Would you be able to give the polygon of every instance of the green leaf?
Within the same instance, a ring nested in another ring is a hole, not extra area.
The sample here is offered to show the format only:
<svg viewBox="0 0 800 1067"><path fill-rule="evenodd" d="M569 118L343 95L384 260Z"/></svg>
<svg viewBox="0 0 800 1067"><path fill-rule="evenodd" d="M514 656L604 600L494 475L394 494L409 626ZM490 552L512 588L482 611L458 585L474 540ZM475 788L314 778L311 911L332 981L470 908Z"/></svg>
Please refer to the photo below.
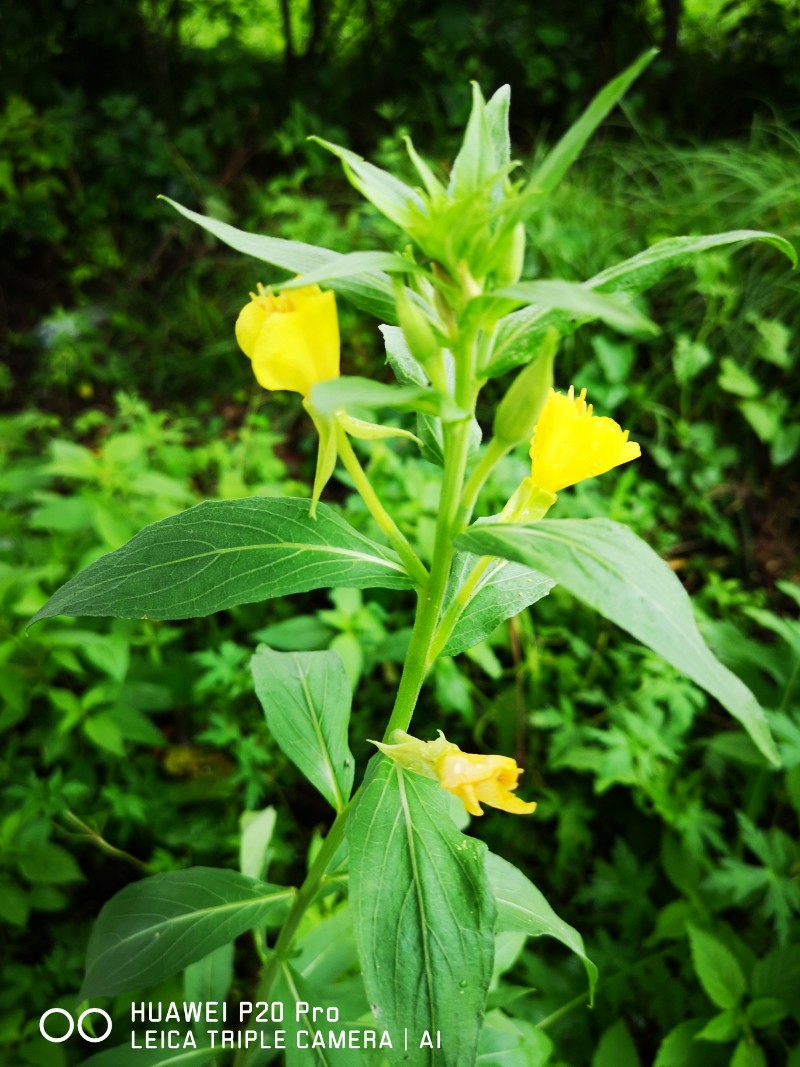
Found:
<svg viewBox="0 0 800 1067"><path fill-rule="evenodd" d="M574 595L642 642L712 695L743 725L764 756L776 766L780 760L763 711L749 689L713 656L698 631L689 598L675 574L653 550L625 526L606 519L549 519L530 525L490 523L475 525L455 540L458 547L484 555L492 555L522 563L552 577Z"/></svg>
<svg viewBox="0 0 800 1067"><path fill-rule="evenodd" d="M312 285L329 283L335 280L383 271L387 273L419 273L423 270L418 264L395 253L373 250L351 253L338 254L338 258L313 270L307 271L296 278L286 282L279 283L274 287L284 291L301 288Z"/></svg>
<svg viewBox="0 0 800 1067"><path fill-rule="evenodd" d="M554 580L526 566L499 560L489 568L481 578L442 651L442 656L453 656L476 645L495 630L499 624L546 596L556 584ZM465 553L457 557L452 573L445 608L452 602L464 580L478 560L477 556Z"/></svg>
<svg viewBox="0 0 800 1067"><path fill-rule="evenodd" d="M87 737L95 744L116 756L125 756L125 750L123 734L117 722L108 713L101 713L84 719L82 725L83 730Z"/></svg>
<svg viewBox="0 0 800 1067"><path fill-rule="evenodd" d="M688 264L696 255L722 246L760 241L770 245L786 255L794 268L798 263L797 252L792 244L782 236L766 231L742 229L707 235L676 236L659 241L636 255L613 266L594 276L588 283L593 288L603 292L619 292L631 295L640 293L660 280L671 270Z"/></svg>
<svg viewBox="0 0 800 1067"><path fill-rule="evenodd" d="M442 417L449 421L462 421L468 414L458 408L451 399L426 386L420 385L394 385L356 376L341 376L317 384L312 388L311 399L314 407L324 415L332 415L341 408L373 411L388 408L398 411L419 412Z"/></svg>
<svg viewBox="0 0 800 1067"><path fill-rule="evenodd" d="M789 1005L800 1004L800 955L795 944L774 949L756 963L752 978L752 994L758 998L777 998Z"/></svg>
<svg viewBox="0 0 800 1067"><path fill-rule="evenodd" d="M207 1047L203 1048L175 1050L165 1049L151 1050L140 1048L133 1048L128 1044L106 1049L82 1062L78 1067L204 1067L215 1063L215 1053Z"/></svg>
<svg viewBox="0 0 800 1067"><path fill-rule="evenodd" d="M441 1050L410 1047L404 1064L443 1067L473 1067L485 997L493 967L495 905L484 874L484 844L460 834L447 814L446 798L436 782L404 771L393 762L378 755L372 761L347 826L350 855L350 890L354 927L367 993L382 1026L401 1042L405 1027L412 1034L441 1030Z"/></svg>
<svg viewBox="0 0 800 1067"><path fill-rule="evenodd" d="M319 144L341 160L350 183L385 216L402 229L408 231L426 212L425 203L416 191L389 173L368 162L352 151L317 137L309 138Z"/></svg>
<svg viewBox="0 0 800 1067"><path fill-rule="evenodd" d="M500 87L493 95L486 104L485 115L494 152L495 169L500 169L508 166L511 158L511 145L509 127L510 93L510 86L507 84Z"/></svg>
<svg viewBox="0 0 800 1067"><path fill-rule="evenodd" d="M659 241L635 256L607 269L581 284L588 289L607 295L617 293L632 297L645 291L674 269L686 265L698 254L717 247L753 241L763 241L787 255L793 266L797 266L797 253L789 241L773 233L750 230L738 230L703 236L680 236ZM497 376L514 366L528 361L548 329L553 325L563 336L572 333L588 319L571 316L566 312L533 305L509 314L500 321L487 376Z"/></svg>
<svg viewBox="0 0 800 1067"><path fill-rule="evenodd" d="M3 878L0 882L0 921L9 923L17 926L24 927L27 921L30 910L30 904L28 894L20 887L14 883Z"/></svg>
<svg viewBox="0 0 800 1067"><path fill-rule="evenodd" d="M679 1024L666 1035L660 1044L653 1067L706 1067L708 1059L708 1048L695 1042L694 1036L700 1030L703 1024L702 1020L690 1019Z"/></svg>
<svg viewBox="0 0 800 1067"><path fill-rule="evenodd" d="M754 398L759 396L761 388L758 382L732 359L728 357L723 357L720 362L721 371L717 380L719 387L727 392L743 398Z"/></svg>
<svg viewBox="0 0 800 1067"><path fill-rule="evenodd" d="M83 876L73 856L62 847L51 842L29 844L20 860L20 871L26 879L34 883L61 884L81 880Z"/></svg>
<svg viewBox="0 0 800 1067"><path fill-rule="evenodd" d="M344 1020L332 1025L317 1016L316 1021L312 1013L297 1015L300 1004L325 1007L330 1003L328 991L309 984L288 962L283 962L274 991L274 999L285 1006L285 1020L281 1024L281 1028L285 1028L286 1038L285 1067L345 1067L366 1067L375 1060L375 1054L359 1049L327 1047L327 1034L331 1031L338 1034L356 1028L353 1024ZM310 1048L317 1034L321 1035L324 1044L314 1052L308 1051L303 1046ZM376 1022L375 1029L382 1030L381 1022ZM305 1031L301 1042L301 1031Z"/></svg>
<svg viewBox="0 0 800 1067"><path fill-rule="evenodd" d="M598 292L588 283L576 283L558 279L544 279L536 281L522 282L493 291L480 299L503 299L534 306L538 309L553 309L566 312L584 322L599 319L623 333L656 334L660 328L632 305Z"/></svg>
<svg viewBox="0 0 800 1067"><path fill-rule="evenodd" d="M721 942L712 935L691 924L687 924L694 969L704 990L713 1003L723 1010L736 1008L744 995L746 988L746 981L738 961L731 951Z"/></svg>
<svg viewBox="0 0 800 1067"><path fill-rule="evenodd" d="M353 529L330 508L319 504L316 520L309 517L309 502L303 499L254 497L238 500L204 502L184 512L148 526L118 550L102 557L65 584L33 618L32 622L57 615L104 615L156 619L180 619L205 615L237 605L329 586L408 588L411 582L392 554Z"/></svg>
<svg viewBox="0 0 800 1067"><path fill-rule="evenodd" d="M547 935L558 940L580 958L584 965L589 983L589 1000L593 1000L598 974L597 968L586 954L582 937L575 929L559 918L537 887L515 866L490 851L486 858L486 870L489 883L495 895L497 906L497 931L521 931L532 937Z"/></svg>
<svg viewBox="0 0 800 1067"><path fill-rule="evenodd" d="M762 1048L751 1039L746 1038L742 1038L737 1045L730 1063L730 1067L767 1067L767 1058Z"/></svg>
<svg viewBox="0 0 800 1067"><path fill-rule="evenodd" d="M161 197L187 219L196 223L235 250L295 274L306 275L318 270L332 267L344 258L343 254L308 244L246 232L193 211L166 197ZM358 307L384 321L392 323L397 321L391 280L387 274L371 270L355 276L335 277L330 287ZM247 302L246 294L242 294L242 306Z"/></svg>
<svg viewBox="0 0 800 1067"><path fill-rule="evenodd" d="M81 997L108 996L154 984L178 972L257 925L282 918L295 894L294 890L262 883L230 870L197 867L156 875L125 887L103 907L93 929L87 950L86 971Z"/></svg>
<svg viewBox="0 0 800 1067"><path fill-rule="evenodd" d="M221 1002L225 1001L233 979L233 963L234 945L232 941L220 946L209 954L186 967L184 975L184 999L188 1002Z"/></svg>
<svg viewBox="0 0 800 1067"><path fill-rule="evenodd" d="M488 1067L544 1067L549 1063L553 1048L553 1042L543 1030L522 1019L509 1017L499 1010L488 1012L481 1034L478 1055L475 1062L477 1067L484 1064Z"/></svg>
<svg viewBox="0 0 800 1067"><path fill-rule="evenodd" d="M348 746L347 734L351 705L351 690L341 657L334 651L292 652L282 653L261 645L250 661L256 694L264 711L268 726L280 748L337 811L341 811L349 799L354 777L354 762Z"/></svg>
<svg viewBox="0 0 800 1067"><path fill-rule="evenodd" d="M406 386L415 385L428 387L428 380L423 370L411 354L400 327L381 325L380 330L383 335L387 360L400 384ZM417 434L422 442L422 454L425 459L440 466L444 466L443 449L443 431L441 418L419 412L417 416ZM480 426L473 416L470 428L470 455L479 446L482 434ZM451 358L449 376L454 376Z"/></svg>
<svg viewBox="0 0 800 1067"><path fill-rule="evenodd" d="M591 136L613 108L624 96L630 86L650 63L657 53L657 49L650 49L644 53L631 65L602 89L595 97L581 116L560 139L531 177L525 192L531 192L545 196L553 191L578 157Z"/></svg>
<svg viewBox="0 0 800 1067"><path fill-rule="evenodd" d="M346 903L340 909L325 917L295 943L296 953L292 960L294 971L315 988L325 988L348 973L357 972L358 961L352 925L352 914Z"/></svg>
<svg viewBox="0 0 800 1067"><path fill-rule="evenodd" d="M769 1027L781 1021L789 1015L790 1011L786 1004L781 999L770 997L765 998L758 998L749 1003L746 1010L746 1017L752 1026L759 1028Z"/></svg>
<svg viewBox="0 0 800 1067"><path fill-rule="evenodd" d="M268 865L269 855L269 848L275 828L277 817L276 809L270 806L260 811L245 811L240 818L241 836L240 840L239 865L242 873L251 878L263 878Z"/></svg>
<svg viewBox="0 0 800 1067"><path fill-rule="evenodd" d="M494 145L486 113L486 105L478 83L472 82L472 107L462 143L451 170L448 192L451 197L458 199L466 198L481 188L484 184L499 168L495 158Z"/></svg>
<svg viewBox="0 0 800 1067"><path fill-rule="evenodd" d="M619 1019L607 1028L601 1036L592 1059L592 1067L641 1067L641 1062L629 1031L623 1019Z"/></svg>
<svg viewBox="0 0 800 1067"><path fill-rule="evenodd" d="M741 1022L737 1011L730 1008L713 1017L696 1035L696 1039L719 1043L730 1043L738 1038L742 1029Z"/></svg>

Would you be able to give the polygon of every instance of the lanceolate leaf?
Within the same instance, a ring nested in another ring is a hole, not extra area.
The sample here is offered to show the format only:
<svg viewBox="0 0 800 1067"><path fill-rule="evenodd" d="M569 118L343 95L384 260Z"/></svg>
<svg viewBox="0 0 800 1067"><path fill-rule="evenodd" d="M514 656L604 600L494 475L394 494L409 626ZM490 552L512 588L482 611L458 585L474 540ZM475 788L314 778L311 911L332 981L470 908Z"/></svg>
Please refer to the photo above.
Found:
<svg viewBox="0 0 800 1067"><path fill-rule="evenodd" d="M209 1046L194 1048L189 1047L177 1050L167 1048L161 1049L150 1049L134 1047L130 1043L107 1049L81 1062L80 1067L215 1067L218 1061L215 1052ZM101 1027L105 1024L99 1021Z"/></svg>
<svg viewBox="0 0 800 1067"><path fill-rule="evenodd" d="M681 236L665 239L654 244L636 255L605 270L591 279L587 284L602 292L640 293L666 275L670 270L686 264L696 255L714 248L731 244L755 241L761 241L776 248L788 257L793 267L797 267L798 257L793 245L783 237L768 232L751 230L738 230L699 236Z"/></svg>
<svg viewBox="0 0 800 1067"><path fill-rule="evenodd" d="M381 1026L389 1029L396 1047L403 1047L404 1028L414 1035L440 1029L442 1049L417 1048L418 1040L411 1042L402 1062L413 1067L470 1067L474 1065L483 1007L493 964L495 907L484 871L485 845L458 832L450 819L444 794L436 782L408 772L383 757L374 757L348 824L351 902L355 933L368 996Z"/></svg>
<svg viewBox="0 0 800 1067"><path fill-rule="evenodd" d="M776 766L780 761L764 713L750 690L712 655L697 629L689 599L678 578L657 554L627 527L605 519L573 520L553 519L526 526L494 523L475 525L457 540L457 545L470 551L509 559L540 570L649 647L715 697L742 724L762 753Z"/></svg>
<svg viewBox="0 0 800 1067"><path fill-rule="evenodd" d="M442 655L453 656L477 644L492 632L501 623L547 595L556 584L554 580L526 566L501 560L490 567L480 581L442 651ZM478 560L477 556L463 553L455 564L446 608L457 593L460 586Z"/></svg>
<svg viewBox="0 0 800 1067"><path fill-rule="evenodd" d="M495 148L486 112L486 105L477 82L472 82L472 109L460 149L452 167L449 184L449 192L455 199L464 198L479 189L500 167L495 155Z"/></svg>
<svg viewBox="0 0 800 1067"><path fill-rule="evenodd" d="M129 885L114 896L103 908L95 924L88 946L82 997L108 996L154 984L182 969L260 923L280 921L296 892L248 878L234 871L199 867L158 875Z"/></svg>
<svg viewBox="0 0 800 1067"><path fill-rule="evenodd" d="M639 57L634 63L609 83L598 93L584 112L549 153L530 179L526 192L545 196L555 188L578 157L593 133L613 108L624 96L630 86L650 63L657 53L657 49L650 49Z"/></svg>
<svg viewBox="0 0 800 1067"><path fill-rule="evenodd" d="M193 211L166 197L161 197L183 216L199 225L235 250L295 274L304 275L339 266L347 257L343 254L312 245L247 232ZM391 279L387 275L373 266L366 269L360 269L356 275L334 276L329 287L351 301L354 305L386 322L394 323L396 319Z"/></svg>
<svg viewBox="0 0 800 1067"><path fill-rule="evenodd" d="M358 376L341 376L320 382L313 387L311 397L315 409L323 414L331 415L343 407L349 412L355 409L378 410L413 411L441 417L447 421L460 421L468 416L466 412L458 408L452 399L426 386L413 384L393 385Z"/></svg>
<svg viewBox="0 0 800 1067"><path fill-rule="evenodd" d="M564 311L585 321L592 319L600 319L623 333L658 333L658 327L634 307L598 292L588 285L556 279L543 279L538 281L522 282L491 292L490 299L506 299L528 304Z"/></svg>
<svg viewBox="0 0 800 1067"><path fill-rule="evenodd" d="M159 619L178 619L202 616L236 605L331 586L405 588L411 584L403 568L391 553L354 530L328 506L319 505L316 519L309 518L309 502L303 499L254 497L239 500L206 502L145 528L123 547L102 557L65 584L34 617L33 622L56 615L91 615Z"/></svg>
<svg viewBox="0 0 800 1067"><path fill-rule="evenodd" d="M509 128L510 86L506 84L500 87L487 102L485 112L494 151L494 161L495 169L503 168L509 164L511 156L511 148Z"/></svg>
<svg viewBox="0 0 800 1067"><path fill-rule="evenodd" d="M656 283L671 270L686 264L696 255L712 248L752 241L762 241L785 253L793 264L797 265L797 255L792 245L780 236L763 231L738 230L703 236L680 236L660 241L630 259L620 262L583 283L582 287L603 294L621 293L630 297L643 292ZM528 306L508 315L501 320L487 375L497 376L514 366L530 359L538 342L550 326L554 326L565 336L589 320L589 315L573 314L543 304Z"/></svg>
<svg viewBox="0 0 800 1067"><path fill-rule="evenodd" d="M354 762L348 747L347 734L351 703L351 690L342 660L335 651L295 652L280 653L261 645L252 658L251 665L256 694L262 706L270 730L282 750L337 811L341 811L349 798L354 776Z"/></svg>
<svg viewBox="0 0 800 1067"><path fill-rule="evenodd" d="M389 173L366 161L354 152L318 137L311 137L315 141L340 159L351 184L383 214L402 229L409 229L426 210L424 201L416 191Z"/></svg>
<svg viewBox="0 0 800 1067"><path fill-rule="evenodd" d="M417 264L394 253L379 251L365 251L337 255L336 259L312 271L305 272L302 276L281 285L281 290L289 290L315 284L327 284L339 279L383 271L390 273L419 273L422 269Z"/></svg>
<svg viewBox="0 0 800 1067"><path fill-rule="evenodd" d="M333 990L326 990L320 997L320 987L309 984L288 961L283 961L273 995L274 1000L284 1005L284 1020L280 1026L286 1030L286 1050L283 1061L286 1067L337 1067L369 1067L374 1061L374 1053L360 1048L332 1047L327 1038L330 1031L338 1034L356 1027L344 1018L332 1025L308 1009L309 1005L324 1007L328 1002L341 1011ZM322 1041L313 1053L308 1051L319 1034ZM382 1030L380 1020L373 1020L373 1028L377 1031Z"/></svg>
<svg viewBox="0 0 800 1067"><path fill-rule="evenodd" d="M597 968L586 954L582 937L576 930L559 918L540 891L518 868L490 851L486 858L486 868L488 880L495 895L498 910L496 931L519 931L534 937L545 935L556 938L582 960L588 976L590 1001L593 997L598 974Z"/></svg>

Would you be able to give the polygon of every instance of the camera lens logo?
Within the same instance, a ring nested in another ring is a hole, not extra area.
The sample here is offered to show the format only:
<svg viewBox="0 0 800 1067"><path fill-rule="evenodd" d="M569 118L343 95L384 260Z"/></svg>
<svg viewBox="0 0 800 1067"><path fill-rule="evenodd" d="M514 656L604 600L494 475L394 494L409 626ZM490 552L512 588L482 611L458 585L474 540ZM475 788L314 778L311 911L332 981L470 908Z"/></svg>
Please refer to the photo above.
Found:
<svg viewBox="0 0 800 1067"><path fill-rule="evenodd" d="M72 1015L63 1008L51 1008L42 1015L39 1022L39 1029L42 1036L51 1043L60 1043L66 1041L73 1033L76 1025ZM104 1041L111 1034L112 1024L110 1016L104 1010L97 1008L88 1008L82 1012L77 1021L77 1028L79 1033L87 1042L96 1043ZM100 1036L94 1037L85 1031L83 1025L84 1019L93 1014L99 1014L106 1020L107 1026L105 1033ZM69 1027L66 1033L60 1036L51 1036L45 1026L46 1020L53 1015L61 1015L65 1017Z"/></svg>

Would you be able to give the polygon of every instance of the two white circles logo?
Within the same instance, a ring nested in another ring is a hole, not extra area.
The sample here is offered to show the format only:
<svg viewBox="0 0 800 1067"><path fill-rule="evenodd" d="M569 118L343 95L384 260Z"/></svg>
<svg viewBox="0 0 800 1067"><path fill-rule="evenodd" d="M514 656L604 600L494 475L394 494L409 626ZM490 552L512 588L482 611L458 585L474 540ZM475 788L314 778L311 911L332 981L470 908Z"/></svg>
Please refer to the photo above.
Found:
<svg viewBox="0 0 800 1067"><path fill-rule="evenodd" d="M40 1017L39 1028L40 1032L45 1039L52 1043L60 1043L66 1041L73 1033L76 1025L72 1015L63 1008L51 1008ZM80 1035L88 1042L97 1043L105 1040L111 1032L112 1022L107 1012L98 1008L89 1008L82 1012L77 1021L77 1028ZM98 1037L92 1036L84 1030L83 1023L84 1019L93 1014L99 1014L106 1020L107 1026L105 1033ZM67 1033L61 1036L52 1036L46 1031L45 1024L46 1020L54 1014L65 1016L69 1026Z"/></svg>

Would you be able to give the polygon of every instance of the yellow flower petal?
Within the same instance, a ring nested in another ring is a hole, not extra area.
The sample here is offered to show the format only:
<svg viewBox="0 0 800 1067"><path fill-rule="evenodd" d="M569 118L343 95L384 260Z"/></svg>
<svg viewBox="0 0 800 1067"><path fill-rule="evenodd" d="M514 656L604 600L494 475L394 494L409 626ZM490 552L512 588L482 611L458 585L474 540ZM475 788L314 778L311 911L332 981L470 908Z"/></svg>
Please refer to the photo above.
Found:
<svg viewBox="0 0 800 1067"><path fill-rule="evenodd" d="M244 353L251 359L254 351L257 339L268 313L262 303L254 299L241 310L235 325L235 331L237 342Z"/></svg>
<svg viewBox="0 0 800 1067"><path fill-rule="evenodd" d="M586 391L582 390L578 399L574 395L574 389L570 387L568 395L551 392L531 440L532 480L539 488L552 493L590 477L599 475L621 464L639 457L641 452L638 444L628 440L628 434L612 419L593 415L592 407L585 402Z"/></svg>
<svg viewBox="0 0 800 1067"><path fill-rule="evenodd" d="M251 302L242 309L236 324L237 341L245 354L252 360L254 373L260 385L271 390L286 389L307 396L316 383L339 376L340 341L334 292L323 292L315 284L275 295L259 286L257 294L251 294Z"/></svg>
<svg viewBox="0 0 800 1067"><path fill-rule="evenodd" d="M482 804L512 813L521 814L532 813L536 807L536 802L525 802L513 795L522 771L512 758L500 755L480 755L457 750L445 752L437 761L436 768L441 787L453 793L461 799L467 811L473 815L483 815Z"/></svg>
<svg viewBox="0 0 800 1067"><path fill-rule="evenodd" d="M523 771L512 758L496 754L486 755L463 752L440 732L436 740L427 742L400 731L394 731L391 744L373 742L386 755L407 769L430 778L438 779L440 786L458 797L472 816L483 815L482 804L516 814L530 814L536 809L536 802L524 802L513 794Z"/></svg>

